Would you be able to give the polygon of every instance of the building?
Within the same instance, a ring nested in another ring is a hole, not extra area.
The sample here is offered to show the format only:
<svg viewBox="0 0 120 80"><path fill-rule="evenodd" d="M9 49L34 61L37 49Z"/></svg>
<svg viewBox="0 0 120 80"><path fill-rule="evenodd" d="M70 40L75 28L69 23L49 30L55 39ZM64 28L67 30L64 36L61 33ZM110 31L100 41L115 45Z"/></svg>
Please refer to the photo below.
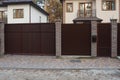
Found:
<svg viewBox="0 0 120 80"><path fill-rule="evenodd" d="M8 23L47 23L48 21L48 16L49 14L37 5L31 0L4 0L0 2L0 20L4 21Z"/></svg>
<svg viewBox="0 0 120 80"><path fill-rule="evenodd" d="M116 20L120 21L120 0L61 0L61 1L63 5L63 23L72 23L78 21L96 20L101 21L105 23L106 22L110 22L110 19L118 19Z"/></svg>

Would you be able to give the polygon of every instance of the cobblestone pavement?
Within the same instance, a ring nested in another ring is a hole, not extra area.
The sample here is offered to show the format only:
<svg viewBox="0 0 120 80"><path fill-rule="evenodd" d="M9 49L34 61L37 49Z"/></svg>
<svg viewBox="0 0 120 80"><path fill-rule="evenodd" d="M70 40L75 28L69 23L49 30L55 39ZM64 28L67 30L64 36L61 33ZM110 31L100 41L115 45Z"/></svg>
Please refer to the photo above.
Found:
<svg viewBox="0 0 120 80"><path fill-rule="evenodd" d="M13 69L9 70L0 70L0 80L120 80L120 70L20 70Z"/></svg>
<svg viewBox="0 0 120 80"><path fill-rule="evenodd" d="M119 60L115 58L86 58L72 59L74 58L68 59L56 59L55 57L31 56L27 56L9 55L5 55L4 57L0 57L0 80L120 80L120 60Z"/></svg>
<svg viewBox="0 0 120 80"><path fill-rule="evenodd" d="M27 68L32 69L120 69L120 60L119 60L115 58L91 58L85 59L86 58L81 59L83 58L75 59L56 59L55 57L35 56L28 56L12 55L5 55L5 56L0 58L0 66L1 70L3 68L12 69L10 68L16 69L14 68L18 69L16 68L24 69L26 68L29 69Z"/></svg>

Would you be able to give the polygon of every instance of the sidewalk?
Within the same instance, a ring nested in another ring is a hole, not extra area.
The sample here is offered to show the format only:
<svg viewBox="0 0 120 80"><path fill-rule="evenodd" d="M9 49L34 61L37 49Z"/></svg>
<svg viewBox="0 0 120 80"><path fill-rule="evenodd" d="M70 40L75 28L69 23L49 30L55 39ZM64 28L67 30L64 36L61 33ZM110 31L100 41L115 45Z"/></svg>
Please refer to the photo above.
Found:
<svg viewBox="0 0 120 80"><path fill-rule="evenodd" d="M5 55L5 56L0 58L0 69L75 69L73 70L78 69L84 69L82 70L87 69L120 69L120 60L119 60L115 58L88 58L84 59L86 58L74 59L58 59L54 57L40 56L29 56L13 55Z"/></svg>

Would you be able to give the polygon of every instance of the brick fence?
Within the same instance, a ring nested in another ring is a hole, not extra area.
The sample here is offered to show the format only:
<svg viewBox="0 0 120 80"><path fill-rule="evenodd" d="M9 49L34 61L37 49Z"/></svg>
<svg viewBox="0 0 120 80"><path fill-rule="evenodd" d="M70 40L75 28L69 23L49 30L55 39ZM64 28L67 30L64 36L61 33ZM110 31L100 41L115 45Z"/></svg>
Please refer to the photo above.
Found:
<svg viewBox="0 0 120 80"><path fill-rule="evenodd" d="M111 21L111 57L117 57L117 21L118 20L114 19L109 20ZM56 44L56 56L63 56L61 55L62 53L62 47L61 42L62 44L61 39L62 39L61 34L61 30L62 24L60 20L58 20L58 22L57 20L55 24L56 30L56 34L55 32L56 36L56 42L55 40ZM4 44L5 46L4 37L4 23L2 22L0 22L0 56L4 55L5 51L5 49ZM92 38L92 36L97 36L97 22L95 21L91 21L91 40ZM97 55L97 42L92 42L92 40L91 41L91 56L96 57Z"/></svg>
<svg viewBox="0 0 120 80"><path fill-rule="evenodd" d="M111 49L111 57L117 57L117 21L118 20L114 19L109 20L111 21L111 28L112 26L111 33L111 46L112 44ZM59 20L59 23L58 21L56 26L57 28L56 27L57 31L56 34L57 32L56 39L56 46L57 52L56 50L57 56L61 56L62 50L61 46L62 48L61 43L61 23ZM91 40L92 38L92 36L97 36L97 22L95 21L91 21ZM97 40L96 42L92 42L92 40L91 41L91 55L92 57L96 57L97 55Z"/></svg>

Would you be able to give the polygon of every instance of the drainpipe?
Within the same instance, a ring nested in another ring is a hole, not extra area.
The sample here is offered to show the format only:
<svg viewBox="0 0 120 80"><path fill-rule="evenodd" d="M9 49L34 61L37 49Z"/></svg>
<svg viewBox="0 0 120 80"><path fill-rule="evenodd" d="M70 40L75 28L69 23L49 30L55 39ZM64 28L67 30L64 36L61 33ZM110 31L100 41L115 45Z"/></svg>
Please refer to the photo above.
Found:
<svg viewBox="0 0 120 80"><path fill-rule="evenodd" d="M31 23L31 4L29 7L29 23Z"/></svg>

